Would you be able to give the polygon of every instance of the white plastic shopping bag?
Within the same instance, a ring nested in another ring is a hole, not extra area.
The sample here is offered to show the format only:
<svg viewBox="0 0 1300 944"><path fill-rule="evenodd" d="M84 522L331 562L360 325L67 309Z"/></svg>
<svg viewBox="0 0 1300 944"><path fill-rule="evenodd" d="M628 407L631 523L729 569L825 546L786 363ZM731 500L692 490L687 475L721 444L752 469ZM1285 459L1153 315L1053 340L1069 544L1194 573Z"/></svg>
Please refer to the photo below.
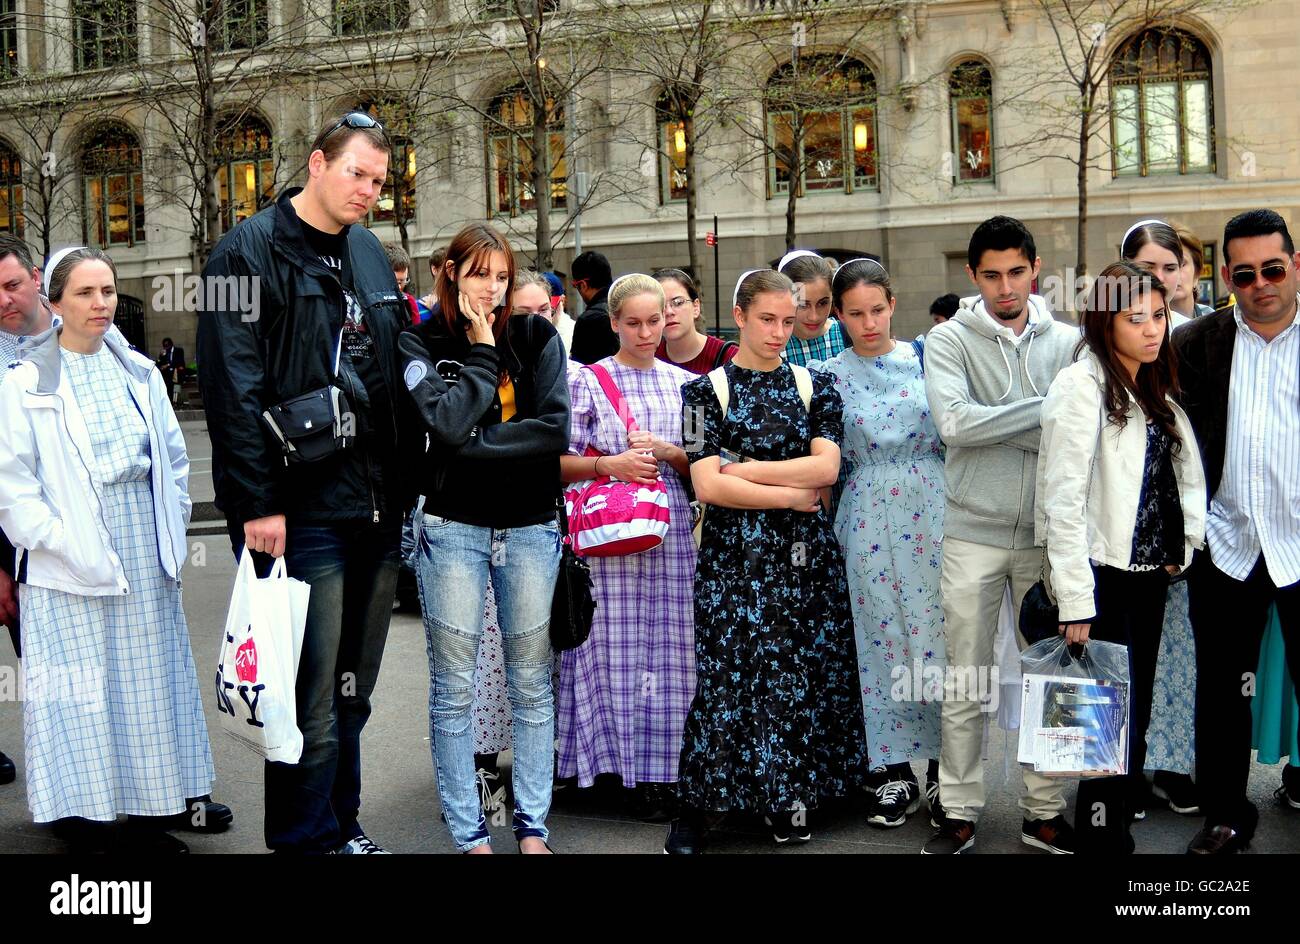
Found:
<svg viewBox="0 0 1300 944"><path fill-rule="evenodd" d="M268 760L294 764L300 760L304 740L297 725L295 685L311 588L304 581L288 578L283 558L277 559L267 579L257 579L251 555L244 551L241 556L224 632L216 678L218 708L223 731Z"/></svg>

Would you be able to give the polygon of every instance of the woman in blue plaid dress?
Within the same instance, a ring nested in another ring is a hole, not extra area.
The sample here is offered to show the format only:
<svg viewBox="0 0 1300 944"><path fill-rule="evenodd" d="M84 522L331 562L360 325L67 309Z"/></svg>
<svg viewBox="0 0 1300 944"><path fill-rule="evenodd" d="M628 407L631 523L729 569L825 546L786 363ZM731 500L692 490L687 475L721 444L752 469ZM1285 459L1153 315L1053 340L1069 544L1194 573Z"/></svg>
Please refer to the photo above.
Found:
<svg viewBox="0 0 1300 944"><path fill-rule="evenodd" d="M659 477L667 488L670 516L669 530L661 546L636 555L591 558L596 608L591 636L583 646L562 654L557 714L558 777L577 777L579 786L590 787L599 774L618 774L626 788L636 788L633 811L642 818L657 819L670 811L675 791L683 727L695 688L693 586L696 556L689 499L682 478L689 468L682 442L682 384L694 378L689 372L654 358L664 327L664 292L657 281L646 275L630 275L617 280L609 293L609 309L621 343L619 352L592 365L610 373L640 431L630 433L591 369L575 370L570 377L571 423L570 454L560 460L564 479L582 482L598 474L648 483ZM589 446L602 454L598 459L586 455Z"/></svg>
<svg viewBox="0 0 1300 944"><path fill-rule="evenodd" d="M58 823L70 837L88 838L93 826L128 814L127 840L159 852L185 852L185 845L162 831L177 826L203 827L209 812L228 822L227 808L205 804L215 774L180 594L179 573L186 555L185 531L190 511L184 442L161 377L150 360L130 350L110 328L116 304L114 267L99 249L70 252L51 270L50 298L64 322L23 346L23 361L10 372L0 390L0 524L18 550L26 696L24 722L29 806L37 823Z"/></svg>

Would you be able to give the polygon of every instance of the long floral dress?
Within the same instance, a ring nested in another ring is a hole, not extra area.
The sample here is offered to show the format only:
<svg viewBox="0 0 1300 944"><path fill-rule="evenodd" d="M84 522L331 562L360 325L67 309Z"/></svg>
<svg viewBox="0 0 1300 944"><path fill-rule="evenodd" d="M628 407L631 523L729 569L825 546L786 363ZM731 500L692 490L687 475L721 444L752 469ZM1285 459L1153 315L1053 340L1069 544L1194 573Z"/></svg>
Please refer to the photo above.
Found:
<svg viewBox="0 0 1300 944"><path fill-rule="evenodd" d="M590 558L596 608L590 638L579 648L561 654L557 707L558 777L577 777L580 787L590 787L599 773L618 774L627 788L642 783L676 783L683 724L695 689L695 667L692 586L696 560L690 503L681 476L665 462L658 467L668 492L670 523L663 545L632 556ZM681 385L695 375L659 360L649 369L631 368L609 357L597 362L609 372L639 427L666 442L681 446ZM570 452L581 456L589 446L608 456L627 450L627 429L590 369L570 372L571 425Z"/></svg>
<svg viewBox="0 0 1300 944"><path fill-rule="evenodd" d="M890 353L868 358L848 349L819 366L835 378L835 387L844 402L843 488L834 528L844 552L856 635L860 689L871 767L939 757L941 695L915 683L941 674L946 664L939 581L945 496L942 444L928 407L921 364L913 345L900 341ZM896 697L900 685L908 697Z"/></svg>
<svg viewBox="0 0 1300 944"><path fill-rule="evenodd" d="M867 760L856 674L852 620L841 553L826 511L808 513L782 509L742 510L711 506L706 513L695 583L697 690L687 718L681 753L679 796L684 805L699 810L768 813L817 806L819 798L843 795L866 782ZM802 404L791 368L786 363L768 372L742 368L733 362L726 367L731 399L725 419L708 376L683 387L684 439L692 463L728 450L747 459L781 461L808 455L814 437L839 443L843 433L841 401L829 376L815 372L811 417Z"/></svg>

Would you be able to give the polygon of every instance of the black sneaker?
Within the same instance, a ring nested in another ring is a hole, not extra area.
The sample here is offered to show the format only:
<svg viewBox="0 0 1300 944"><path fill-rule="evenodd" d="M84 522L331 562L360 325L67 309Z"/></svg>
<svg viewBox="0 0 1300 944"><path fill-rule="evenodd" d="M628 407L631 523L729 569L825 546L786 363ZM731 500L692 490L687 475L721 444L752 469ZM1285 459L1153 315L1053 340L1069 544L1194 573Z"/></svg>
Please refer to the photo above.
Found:
<svg viewBox="0 0 1300 944"><path fill-rule="evenodd" d="M665 854L702 854L707 840L707 830L703 828L702 818L696 814L679 817L672 821L663 849Z"/></svg>
<svg viewBox="0 0 1300 944"><path fill-rule="evenodd" d="M1186 774L1175 773L1164 771L1156 771L1153 776L1151 793L1156 797L1164 801L1173 812L1184 815L1198 815L1201 811L1199 795L1192 777Z"/></svg>
<svg viewBox="0 0 1300 944"><path fill-rule="evenodd" d="M811 833L808 824L808 810L797 810L770 814L764 818L764 822L771 828L774 841L779 845L792 841L801 843L810 841Z"/></svg>
<svg viewBox="0 0 1300 944"><path fill-rule="evenodd" d="M938 780L927 779L925 791L927 803L929 808L931 826L938 829L946 818L946 813L940 802Z"/></svg>
<svg viewBox="0 0 1300 944"><path fill-rule="evenodd" d="M676 804L676 784L640 783L629 792L628 805L629 813L635 818L645 822L656 823L670 823L674 817Z"/></svg>
<svg viewBox="0 0 1300 944"><path fill-rule="evenodd" d="M907 817L918 810L921 802L919 786L914 780L889 780L874 790L874 800L867 821L872 825L887 828L902 826L906 823Z"/></svg>
<svg viewBox="0 0 1300 944"><path fill-rule="evenodd" d="M962 854L973 846L975 834L975 823L963 820L944 818L935 835L923 846L922 854Z"/></svg>
<svg viewBox="0 0 1300 944"><path fill-rule="evenodd" d="M16 767L13 761L6 755L0 751L0 785L13 782L16 778Z"/></svg>
<svg viewBox="0 0 1300 944"><path fill-rule="evenodd" d="M1275 790L1274 795L1277 800L1290 808L1300 810L1300 767L1289 764L1284 767L1282 774L1282 785Z"/></svg>
<svg viewBox="0 0 1300 944"><path fill-rule="evenodd" d="M1022 828L1022 843L1055 854L1074 854L1075 846L1073 828L1064 816L1058 815L1050 819L1042 820L1024 820Z"/></svg>

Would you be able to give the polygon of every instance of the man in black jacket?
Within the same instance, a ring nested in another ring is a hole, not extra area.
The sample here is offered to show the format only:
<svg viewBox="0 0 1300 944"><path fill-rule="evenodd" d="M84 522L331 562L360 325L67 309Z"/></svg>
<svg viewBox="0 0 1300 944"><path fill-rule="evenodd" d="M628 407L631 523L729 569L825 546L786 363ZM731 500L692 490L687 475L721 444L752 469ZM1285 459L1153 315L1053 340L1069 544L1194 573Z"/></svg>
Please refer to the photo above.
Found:
<svg viewBox="0 0 1300 944"><path fill-rule="evenodd" d="M379 240L360 224L377 200L386 179L390 146L381 125L363 113L350 113L327 125L312 143L306 187L287 191L275 203L234 228L217 246L203 271L204 301L198 328L199 379L213 447L213 475L218 507L226 513L234 547L286 558L288 573L312 585L297 683L298 724L305 742L299 764L267 763L265 773L266 843L274 851L369 854L383 851L367 837L357 821L360 802L360 734L367 720L387 633L398 569L401 522L414 497L406 482L423 446L409 435L396 348L406 306ZM286 462L286 450L262 412L293 397L333 387L343 390L350 408L342 416L341 430L355 439L316 461ZM270 562L259 554L259 570Z"/></svg>
<svg viewBox="0 0 1300 944"><path fill-rule="evenodd" d="M1191 854L1222 854L1240 851L1251 841L1259 813L1247 798L1252 722L1251 703L1269 605L1276 605L1291 677L1300 678L1300 490L1297 472L1300 455L1300 259L1283 218L1270 210L1252 210L1232 218L1224 229L1222 276L1235 287L1236 304L1194 320L1173 334L1186 409L1203 456L1209 501L1205 550L1198 551L1188 574L1190 616L1196 647L1196 779L1206 823L1187 848ZM1277 793L1280 800L1300 809L1300 776L1293 757Z"/></svg>
<svg viewBox="0 0 1300 944"><path fill-rule="evenodd" d="M608 292L613 280L609 261L602 253L588 250L573 259L571 282L584 300L585 309L575 322L570 357L583 364L591 364L616 353L619 348L618 338L610 324L607 300Z"/></svg>

